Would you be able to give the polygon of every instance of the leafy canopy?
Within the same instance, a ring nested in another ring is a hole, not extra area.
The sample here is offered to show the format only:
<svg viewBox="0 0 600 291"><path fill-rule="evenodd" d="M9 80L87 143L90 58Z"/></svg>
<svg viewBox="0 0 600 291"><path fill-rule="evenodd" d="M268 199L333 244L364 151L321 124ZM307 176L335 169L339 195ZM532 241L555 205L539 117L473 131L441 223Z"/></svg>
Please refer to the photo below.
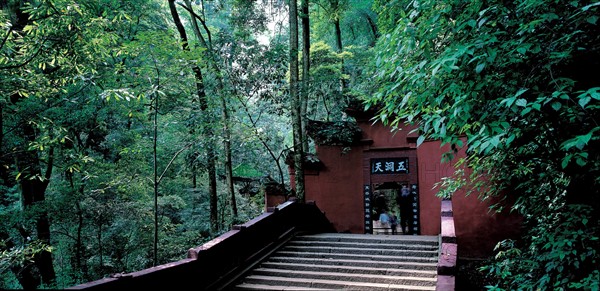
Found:
<svg viewBox="0 0 600 291"><path fill-rule="evenodd" d="M506 269L489 269L499 280L498 288L572 288L584 286L589 282L598 281L597 252L589 247L598 246L598 191L600 172L599 136L600 81L595 73L600 62L599 3L592 1L426 1L392 1L377 9L384 33L378 42L372 72L379 88L375 94L366 100L366 107L378 107L378 119L394 127L406 121L418 124L421 133L418 144L429 138L441 140L456 149L467 145L467 157L464 161L473 171L471 186L491 185L489 192L480 193L484 198L493 195L514 196L514 209L524 215L526 231L522 242L511 246L520 256L503 258L515 264L498 264ZM569 230L561 235L550 233L556 229ZM464 144L460 137L467 137L468 145ZM529 261L529 265L519 264L519 260ZM519 272L528 276L518 276Z"/></svg>

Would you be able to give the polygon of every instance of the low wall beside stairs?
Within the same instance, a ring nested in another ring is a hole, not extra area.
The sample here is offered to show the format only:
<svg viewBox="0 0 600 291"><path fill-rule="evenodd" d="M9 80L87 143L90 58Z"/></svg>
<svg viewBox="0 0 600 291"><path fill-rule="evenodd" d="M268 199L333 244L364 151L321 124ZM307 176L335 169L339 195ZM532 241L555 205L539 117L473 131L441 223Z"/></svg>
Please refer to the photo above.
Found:
<svg viewBox="0 0 600 291"><path fill-rule="evenodd" d="M335 232L330 222L314 203L309 202L303 203L288 201L276 207L271 207L261 215L241 225L234 226L232 230L200 246L189 250L186 258L178 261L157 266L135 272L122 274L116 274L109 277L67 288L71 290L105 290L109 289L118 290L185 290L194 285L194 290L217 290L229 281L231 277L243 270L249 264L258 260L272 249L277 247L296 231L308 233Z"/></svg>
<svg viewBox="0 0 600 291"><path fill-rule="evenodd" d="M437 269L438 277L436 291L451 291L455 290L456 283L457 261L457 250L458 250L454 224L454 220L452 208L452 203L450 199L443 199L441 207L441 222L440 245L440 250Z"/></svg>
<svg viewBox="0 0 600 291"><path fill-rule="evenodd" d="M288 201L276 207L270 208L260 216L241 225L236 226L228 232L198 247L190 249L185 259L131 273L116 274L109 277L67 288L71 290L103 290L113 288L117 290L149 289L184 290L192 286L197 290L222 290L235 281L239 275L253 267L255 263L265 258L284 244L297 233L335 233L336 231L323 212L313 203L301 203L294 201ZM457 247L452 214L452 205L450 200L442 200L441 230L437 271L436 291L455 291Z"/></svg>

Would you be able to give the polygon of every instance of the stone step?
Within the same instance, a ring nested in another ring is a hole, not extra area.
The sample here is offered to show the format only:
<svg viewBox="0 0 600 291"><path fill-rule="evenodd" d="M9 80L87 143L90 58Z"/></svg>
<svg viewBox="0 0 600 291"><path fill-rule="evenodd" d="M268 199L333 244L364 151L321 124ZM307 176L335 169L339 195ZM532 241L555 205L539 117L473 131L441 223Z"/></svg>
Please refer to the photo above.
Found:
<svg viewBox="0 0 600 291"><path fill-rule="evenodd" d="M270 261L260 264L260 268L265 268L283 270L310 271L317 271L321 270L327 272L351 273L360 274L373 274L397 276L413 276L434 278L438 275L432 265L431 270L421 270L413 268L399 268L398 266L390 267L382 267L378 264L371 264L377 267L367 266L357 266L353 264L349 266L339 265L308 264L296 263L282 263Z"/></svg>
<svg viewBox="0 0 600 291"><path fill-rule="evenodd" d="M397 249L384 247L382 248L377 248L377 246L368 245L364 245L361 247L347 247L325 246L306 246L288 245L281 250L285 252L309 253L350 254L374 255L389 256L406 256L410 253L410 256L427 257L433 257L438 256L438 249L418 249L417 244L414 249L409 250L405 249Z"/></svg>
<svg viewBox="0 0 600 291"><path fill-rule="evenodd" d="M409 244L432 245L437 246L439 243L439 236L402 235L381 235L359 234L331 233L320 233L322 234L306 235L301 235L294 237L293 241L310 241L329 242L358 243L381 244Z"/></svg>
<svg viewBox="0 0 600 291"><path fill-rule="evenodd" d="M320 271L308 271L282 270L266 268L257 268L252 273L253 276L264 276L284 278L297 278L327 280L334 280L350 282L358 282L379 283L405 285L432 286L435 286L436 278L419 277L411 276L369 274L361 273L348 273Z"/></svg>
<svg viewBox="0 0 600 291"><path fill-rule="evenodd" d="M246 288L244 284L276 286L276 288L270 290L299 290L299 288L311 288L322 290L332 289L355 290L362 290L366 291L371 290L435 290L436 286L420 285L409 285L382 283L357 282L334 280L312 279L280 277L266 276L251 275L246 278L244 283L239 285L236 287L242 289Z"/></svg>
<svg viewBox="0 0 600 291"><path fill-rule="evenodd" d="M438 259L437 256L416 256L409 253L405 255L376 255L362 254L334 253L302 252L278 251L273 255L280 257L296 257L309 258L332 259L342 259L365 260L395 262L437 262Z"/></svg>
<svg viewBox="0 0 600 291"><path fill-rule="evenodd" d="M294 258L288 257L272 257L266 262L271 262L295 264L308 264L338 266L372 267L377 267L394 268L403 269L426 270L432 271L437 269L437 262L418 262L406 261L402 262L396 261L390 262L371 260L340 259L327 259L325 260L321 258L306 258L298 257Z"/></svg>
<svg viewBox="0 0 600 291"><path fill-rule="evenodd" d="M288 290L299 290L297 291L306 290L329 290L331 289L315 288L306 287L290 286L278 286L259 284L242 283L242 284L237 285L234 290L283 290L281 291Z"/></svg>
<svg viewBox="0 0 600 291"><path fill-rule="evenodd" d="M306 241L297 240L288 242L287 247L327 247L350 248L381 248L385 249L408 250L438 250L439 246L437 243L435 244L427 242L423 244L418 244L412 241L409 243L396 242L392 243L380 243L358 242L346 242L324 241Z"/></svg>
<svg viewBox="0 0 600 291"><path fill-rule="evenodd" d="M324 233L323 234L301 235L296 236L264 261L260 263L238 282L235 290L330 290L334 289L355 290L435 290L437 281L437 264L439 252L439 236L376 235Z"/></svg>

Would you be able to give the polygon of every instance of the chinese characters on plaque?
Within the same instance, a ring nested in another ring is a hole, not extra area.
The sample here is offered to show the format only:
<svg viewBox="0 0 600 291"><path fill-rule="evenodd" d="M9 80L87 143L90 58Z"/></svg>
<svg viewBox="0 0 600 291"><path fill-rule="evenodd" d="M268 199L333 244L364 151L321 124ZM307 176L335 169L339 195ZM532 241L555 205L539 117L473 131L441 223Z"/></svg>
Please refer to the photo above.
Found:
<svg viewBox="0 0 600 291"><path fill-rule="evenodd" d="M412 225L408 226L411 228L410 232L415 235L421 234L420 233L419 212L418 188L418 187L417 183L410 186L412 202L412 213L413 215L411 223Z"/></svg>
<svg viewBox="0 0 600 291"><path fill-rule="evenodd" d="M395 158L375 159L371 159L371 174L405 174L409 173L408 163L409 161L408 156L403 158Z"/></svg>
<svg viewBox="0 0 600 291"><path fill-rule="evenodd" d="M371 234L372 232L372 221L371 216L372 218L371 193L371 189L370 185L364 185L364 225L365 233L367 234Z"/></svg>

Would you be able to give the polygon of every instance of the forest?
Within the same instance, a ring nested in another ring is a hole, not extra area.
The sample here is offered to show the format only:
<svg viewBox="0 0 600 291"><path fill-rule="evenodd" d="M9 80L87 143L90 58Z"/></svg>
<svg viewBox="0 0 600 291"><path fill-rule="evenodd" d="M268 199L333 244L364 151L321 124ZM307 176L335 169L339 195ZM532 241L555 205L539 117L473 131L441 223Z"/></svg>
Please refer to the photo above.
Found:
<svg viewBox="0 0 600 291"><path fill-rule="evenodd" d="M485 277L487 290L600 290L600 195L600 2L596 0L521 0L511 1L475 0L71 0L3 0L0 9L0 289L62 289L115 274L136 271L183 258L187 249L204 243L263 212L266 185L302 200L304 195L302 162L314 151L314 143L305 132L308 121L353 121L344 111L351 106L377 110L377 120L395 129L405 123L419 125L418 145L428 139L440 140L454 150L467 147L467 158L457 159L450 150L442 161L467 165L473 173L457 172L441 181L438 196L450 198L459 187L483 200L494 197L513 202L508 207L524 217L522 238L498 242L495 255L476 271ZM289 160L296 174L294 192L290 189ZM498 203L490 212L507 206ZM335 129L325 134L336 136Z"/></svg>

